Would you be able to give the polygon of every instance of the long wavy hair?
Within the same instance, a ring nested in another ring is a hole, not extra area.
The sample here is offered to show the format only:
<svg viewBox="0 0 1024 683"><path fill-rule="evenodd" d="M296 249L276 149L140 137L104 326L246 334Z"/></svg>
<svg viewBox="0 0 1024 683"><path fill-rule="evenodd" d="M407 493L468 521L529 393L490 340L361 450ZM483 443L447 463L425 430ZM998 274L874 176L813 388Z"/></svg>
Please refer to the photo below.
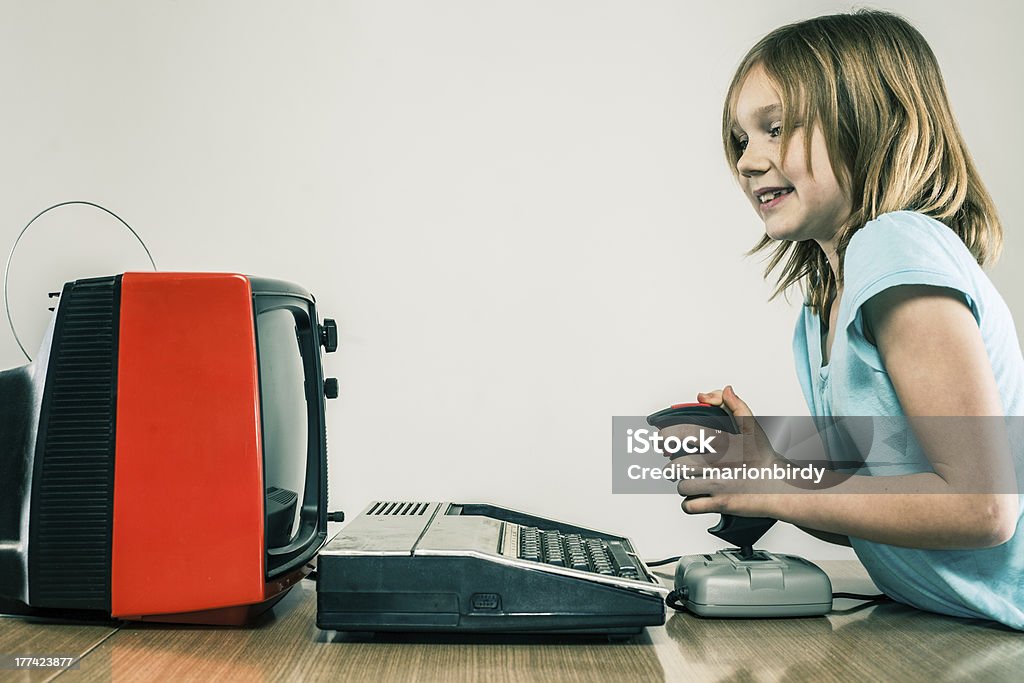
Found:
<svg viewBox="0 0 1024 683"><path fill-rule="evenodd" d="M997 258L1002 244L1002 230L995 207L980 178L955 119L937 60L923 36L903 18L881 11L863 10L852 13L824 16L781 27L763 38L748 52L735 73L724 104L722 137L726 155L735 176L741 151L732 133L737 96L749 71L761 65L777 91L783 106L781 148L784 158L793 132L803 129L805 161L810 171L811 136L817 124L822 130L834 174L851 199L852 212L837 234L836 244L840 265L852 234L880 214L901 210L917 211L943 222L961 238L980 265ZM842 283L842 271L834 276L822 249L812 240L798 242L776 241L766 235L748 252L752 255L769 249L765 277L781 266L772 299L796 284L803 289L805 302L820 317Z"/></svg>

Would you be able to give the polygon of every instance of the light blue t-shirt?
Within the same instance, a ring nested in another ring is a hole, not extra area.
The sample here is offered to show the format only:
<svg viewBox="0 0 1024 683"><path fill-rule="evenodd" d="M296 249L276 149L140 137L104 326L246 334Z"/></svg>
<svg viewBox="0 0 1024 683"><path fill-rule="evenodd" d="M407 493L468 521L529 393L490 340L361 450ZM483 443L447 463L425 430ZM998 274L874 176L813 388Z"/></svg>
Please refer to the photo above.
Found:
<svg viewBox="0 0 1024 683"><path fill-rule="evenodd" d="M961 292L980 328L1007 416L1024 416L1024 361L1010 310L959 237L944 224L921 214L903 211L880 215L854 234L845 253L844 285L829 364L822 366L822 344L820 319L805 306L796 325L793 347L798 377L812 416L903 416L903 411L877 348L864 337L862 307L870 298L888 288L903 285L931 285ZM964 550L924 550L903 548L851 538L852 546L877 586L893 599L927 610L961 617L990 619L1024 631L1024 495L1015 535L1009 542L993 548ZM884 455L884 474L904 474L921 470L921 452L912 435L903 434L907 448L889 448ZM1014 460L1021 459L1020 446L1010 430ZM883 474L871 468L873 453L868 453L866 471Z"/></svg>

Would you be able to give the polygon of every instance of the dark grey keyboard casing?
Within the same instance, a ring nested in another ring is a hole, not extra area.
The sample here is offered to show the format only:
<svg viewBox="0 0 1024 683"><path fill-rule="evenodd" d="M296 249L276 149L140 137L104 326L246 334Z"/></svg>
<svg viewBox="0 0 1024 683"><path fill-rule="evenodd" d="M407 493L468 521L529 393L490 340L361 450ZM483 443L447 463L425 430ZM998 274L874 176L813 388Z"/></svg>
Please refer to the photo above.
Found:
<svg viewBox="0 0 1024 683"><path fill-rule="evenodd" d="M370 505L321 551L318 559L317 624L323 630L356 631L443 631L631 634L665 622L664 595L667 591L635 554L627 538L485 504L422 503L378 501ZM618 542L629 552L641 575L638 579L610 576L520 559L514 541L517 528L531 526Z"/></svg>

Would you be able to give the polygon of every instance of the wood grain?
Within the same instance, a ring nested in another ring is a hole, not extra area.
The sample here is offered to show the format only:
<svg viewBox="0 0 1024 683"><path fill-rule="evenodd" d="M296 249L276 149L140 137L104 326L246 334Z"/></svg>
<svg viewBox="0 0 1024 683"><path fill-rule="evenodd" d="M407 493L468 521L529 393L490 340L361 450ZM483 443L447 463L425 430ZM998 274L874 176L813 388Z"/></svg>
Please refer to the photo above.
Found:
<svg viewBox="0 0 1024 683"><path fill-rule="evenodd" d="M19 617L2 617L0 621L0 654L20 656L32 655L67 656L82 657L116 631L116 627L105 625L64 624L45 621L33 621ZM0 670L0 681L48 681L59 675L59 670Z"/></svg>
<svg viewBox="0 0 1024 683"><path fill-rule="evenodd" d="M92 650L82 661L81 670L63 676L85 681L318 681L538 681L677 681L706 680L749 681L952 680L1019 681L1024 670L1024 635L980 622L940 617L891 603L816 618L763 620L716 620L672 613L665 627L647 629L641 636L625 639L520 636L356 635L320 631L315 625L315 587L307 581L295 589L262 622L244 629L140 625L122 627ZM97 638L97 632L35 630L0 624L0 651L8 651L25 634L42 639L38 644L55 650L74 637ZM837 591L875 592L861 567L855 562L822 562ZM856 606L853 601L840 601L838 609Z"/></svg>

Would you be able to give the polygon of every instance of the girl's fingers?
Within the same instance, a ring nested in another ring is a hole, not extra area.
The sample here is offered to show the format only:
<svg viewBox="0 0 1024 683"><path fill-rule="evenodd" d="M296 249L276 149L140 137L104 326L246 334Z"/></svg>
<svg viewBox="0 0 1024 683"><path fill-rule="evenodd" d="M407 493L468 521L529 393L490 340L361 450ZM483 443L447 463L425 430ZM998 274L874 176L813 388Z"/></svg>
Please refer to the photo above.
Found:
<svg viewBox="0 0 1024 683"><path fill-rule="evenodd" d="M699 496L695 497L689 497L683 500L681 504L681 509L688 514L700 514L704 513L715 512L720 509L720 502L709 496Z"/></svg>
<svg viewBox="0 0 1024 683"><path fill-rule="evenodd" d="M700 392L697 396L697 401L701 403L705 403L716 406L721 406L723 403L723 394L722 390L716 390L711 392Z"/></svg>
<svg viewBox="0 0 1024 683"><path fill-rule="evenodd" d="M728 384L721 393L722 400L731 413L736 416L754 416L749 407L735 392L732 386Z"/></svg>

